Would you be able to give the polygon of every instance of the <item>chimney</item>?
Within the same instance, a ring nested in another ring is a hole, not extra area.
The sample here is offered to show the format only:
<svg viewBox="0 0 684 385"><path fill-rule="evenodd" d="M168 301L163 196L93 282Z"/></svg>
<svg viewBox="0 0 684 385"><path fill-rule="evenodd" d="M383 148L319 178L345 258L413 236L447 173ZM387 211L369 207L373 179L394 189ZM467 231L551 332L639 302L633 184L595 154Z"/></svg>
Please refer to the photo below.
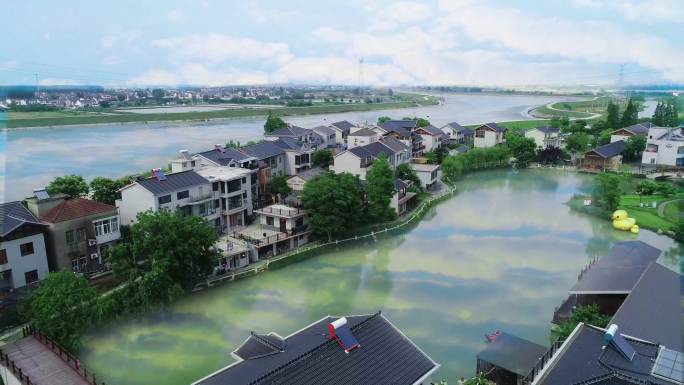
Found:
<svg viewBox="0 0 684 385"><path fill-rule="evenodd" d="M190 160L189 150L186 149L182 149L181 151L180 149L180 153L184 159L189 160Z"/></svg>
<svg viewBox="0 0 684 385"><path fill-rule="evenodd" d="M225 152L225 151L224 147L220 144L215 144L215 150L222 153Z"/></svg>

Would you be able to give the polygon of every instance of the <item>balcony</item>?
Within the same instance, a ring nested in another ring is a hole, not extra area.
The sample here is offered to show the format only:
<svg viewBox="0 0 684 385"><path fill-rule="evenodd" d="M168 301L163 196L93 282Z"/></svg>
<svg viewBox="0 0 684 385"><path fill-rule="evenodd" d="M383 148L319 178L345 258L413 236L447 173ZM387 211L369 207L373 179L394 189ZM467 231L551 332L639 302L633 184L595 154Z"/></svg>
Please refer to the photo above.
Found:
<svg viewBox="0 0 684 385"><path fill-rule="evenodd" d="M307 214L303 209L277 204L276 204L254 211L259 214L273 215L285 217L293 217Z"/></svg>
<svg viewBox="0 0 684 385"><path fill-rule="evenodd" d="M204 194L191 196L185 199L185 203L193 205L205 202L216 197L214 192L212 190L211 192L205 193Z"/></svg>

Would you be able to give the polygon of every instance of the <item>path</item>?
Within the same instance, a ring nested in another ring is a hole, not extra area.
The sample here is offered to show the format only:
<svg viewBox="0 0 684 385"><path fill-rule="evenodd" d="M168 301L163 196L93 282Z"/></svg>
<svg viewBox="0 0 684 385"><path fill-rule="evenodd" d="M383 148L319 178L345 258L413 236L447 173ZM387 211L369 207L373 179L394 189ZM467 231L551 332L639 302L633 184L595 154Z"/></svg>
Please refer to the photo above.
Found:
<svg viewBox="0 0 684 385"><path fill-rule="evenodd" d="M666 206L674 202L683 201L684 201L684 199L680 198L676 199L674 199L667 201L663 202L659 205L657 209L658 211L658 216L662 218L666 217L665 216L665 210Z"/></svg>
<svg viewBox="0 0 684 385"><path fill-rule="evenodd" d="M554 104L558 102L553 102L546 105L546 108L556 111L563 112L581 112L586 114L590 114L590 116L586 117L569 117L570 120L576 120L580 119L585 120L591 120L597 118L601 116L601 114L597 113L592 113L581 111L573 111L560 109L553 107L553 103Z"/></svg>

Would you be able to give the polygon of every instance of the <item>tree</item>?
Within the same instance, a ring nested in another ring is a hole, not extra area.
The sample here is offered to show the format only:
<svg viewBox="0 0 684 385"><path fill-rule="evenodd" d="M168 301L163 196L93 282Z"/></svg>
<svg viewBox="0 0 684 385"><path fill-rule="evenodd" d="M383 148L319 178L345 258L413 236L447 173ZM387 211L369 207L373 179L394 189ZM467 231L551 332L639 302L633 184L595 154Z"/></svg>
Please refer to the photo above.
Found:
<svg viewBox="0 0 684 385"><path fill-rule="evenodd" d="M584 132L588 123L584 120L578 119L579 120L572 121L572 122L569 127L568 131L572 133Z"/></svg>
<svg viewBox="0 0 684 385"><path fill-rule="evenodd" d="M122 179L115 180L103 177L95 177L90 183L90 190L92 194L92 199L99 202L111 205L114 205L116 200L121 198L121 196L118 190L125 186L124 180Z"/></svg>
<svg viewBox="0 0 684 385"><path fill-rule="evenodd" d="M670 183L665 182L663 183L657 183L656 189L657 193L664 196L665 197L670 197L676 194L677 193L677 189L674 185Z"/></svg>
<svg viewBox="0 0 684 385"><path fill-rule="evenodd" d="M584 152L588 148L590 140L589 135L585 133L581 132L576 132L566 137L565 141L566 149L571 152L576 153L580 153Z"/></svg>
<svg viewBox="0 0 684 385"><path fill-rule="evenodd" d="M623 113L622 118L620 123L622 127L627 127L638 123L638 113L637 104L633 103L632 99L629 99L626 108Z"/></svg>
<svg viewBox="0 0 684 385"><path fill-rule="evenodd" d="M359 180L351 174L343 173L338 175L328 172L307 182L304 186L301 199L304 207L310 214L310 223L313 233L326 236L328 240L332 241L333 237L350 231L360 220L358 213L362 211L363 203Z"/></svg>
<svg viewBox="0 0 684 385"><path fill-rule="evenodd" d="M684 219L679 219L678 223L674 226L675 239L679 240L680 242L684 242Z"/></svg>
<svg viewBox="0 0 684 385"><path fill-rule="evenodd" d="M655 182L649 181L641 181L636 187L636 192L640 195L653 195L656 191L658 186Z"/></svg>
<svg viewBox="0 0 684 385"><path fill-rule="evenodd" d="M333 162L333 154L331 150L327 149L316 150L312 155L312 161L313 165L319 167L328 168Z"/></svg>
<svg viewBox="0 0 684 385"><path fill-rule="evenodd" d="M619 106L611 101L610 101L607 107L606 123L609 128L613 130L620 128L620 121Z"/></svg>
<svg viewBox="0 0 684 385"><path fill-rule="evenodd" d="M512 156L515 157L518 162L525 164L534 159L535 155L536 147L537 147L535 141L531 138L527 138L523 136L519 135L508 135L506 139L506 143L511 152Z"/></svg>
<svg viewBox="0 0 684 385"><path fill-rule="evenodd" d="M623 158L628 161L640 160L641 154L646 148L646 137L642 135L633 135L626 140L624 149L623 154Z"/></svg>
<svg viewBox="0 0 684 385"><path fill-rule="evenodd" d="M51 272L46 279L42 281L39 287L33 291L28 299L28 315L31 320L31 325L72 352L78 349L81 337L93 322L94 314L91 302L97 299L98 294L85 278L76 276L74 273L65 271Z"/></svg>
<svg viewBox="0 0 684 385"><path fill-rule="evenodd" d="M284 175L278 175L272 177L266 187L266 192L272 196L276 196L278 201L290 194L292 191L291 187L287 185L287 177Z"/></svg>
<svg viewBox="0 0 684 385"><path fill-rule="evenodd" d="M429 120L423 118L413 117L404 117L403 120L412 120L416 121L416 126L419 127L426 127L430 125L430 124Z"/></svg>
<svg viewBox="0 0 684 385"><path fill-rule="evenodd" d="M449 156L444 159L441 165L442 173L442 180L451 187L455 186L456 182L460 179L463 174L465 169L463 160L466 158L462 155L458 155L456 156Z"/></svg>
<svg viewBox="0 0 684 385"><path fill-rule="evenodd" d="M146 211L138 214L136 223L130 227L129 242L120 243L111 249L109 259L117 275L127 277L130 282L137 282L141 284L140 290L144 292L143 302L154 303L165 303L175 299L181 293L190 291L211 272L220 254L214 245L218 239L216 231L202 218L195 216L184 216L179 212L162 210L157 212Z"/></svg>
<svg viewBox="0 0 684 385"><path fill-rule="evenodd" d="M395 179L389 163L385 154L381 154L373 163L366 176L367 186L368 211L370 219L376 222L380 222L393 219L395 212L390 206L390 202L394 191L394 183Z"/></svg>
<svg viewBox="0 0 684 385"><path fill-rule="evenodd" d="M606 327L611 318L610 316L604 315L599 312L599 307L595 304L584 306L579 306L574 310L572 315L569 320L559 325L555 332L562 338L567 338L580 322L603 328Z"/></svg>
<svg viewBox="0 0 684 385"><path fill-rule="evenodd" d="M619 204L622 193L621 185L621 178L616 175L603 172L599 174L595 177L594 187L592 193L592 197L600 206L609 211L613 211L616 210Z"/></svg>
<svg viewBox="0 0 684 385"><path fill-rule="evenodd" d="M407 163L402 163L396 167L395 172L395 177L402 180L412 182L413 186L416 186L419 190L421 187L421 183L419 178L415 170Z"/></svg>
<svg viewBox="0 0 684 385"><path fill-rule="evenodd" d="M381 124L386 122L392 120L392 118L388 116L379 116L377 120L377 124Z"/></svg>
<svg viewBox="0 0 684 385"><path fill-rule="evenodd" d="M273 115L270 111L264 125L264 133L270 133L282 128L287 128L287 123L283 121L283 119L278 116Z"/></svg>
<svg viewBox="0 0 684 385"><path fill-rule="evenodd" d="M608 129L602 131L596 136L595 141L595 145L598 146L604 145L610 143L611 137L611 132L614 130Z"/></svg>
<svg viewBox="0 0 684 385"><path fill-rule="evenodd" d="M82 176L73 174L54 178L48 185L46 189L49 194L53 194L62 193L67 195L72 198L87 196L90 188Z"/></svg>
<svg viewBox="0 0 684 385"><path fill-rule="evenodd" d="M652 116L652 123L657 126L664 126L665 124L665 108L666 108L663 102L659 101Z"/></svg>
<svg viewBox="0 0 684 385"><path fill-rule="evenodd" d="M556 164L566 159L567 159L567 154L560 148L551 147L549 148L539 149L536 156L539 162L545 164Z"/></svg>
<svg viewBox="0 0 684 385"><path fill-rule="evenodd" d="M155 98L160 99L165 97L165 90L160 88L157 88L152 90L152 96Z"/></svg>
<svg viewBox="0 0 684 385"><path fill-rule="evenodd" d="M225 144L226 149L227 148L231 148L236 149L240 148L240 143L239 141L235 141L231 139Z"/></svg>

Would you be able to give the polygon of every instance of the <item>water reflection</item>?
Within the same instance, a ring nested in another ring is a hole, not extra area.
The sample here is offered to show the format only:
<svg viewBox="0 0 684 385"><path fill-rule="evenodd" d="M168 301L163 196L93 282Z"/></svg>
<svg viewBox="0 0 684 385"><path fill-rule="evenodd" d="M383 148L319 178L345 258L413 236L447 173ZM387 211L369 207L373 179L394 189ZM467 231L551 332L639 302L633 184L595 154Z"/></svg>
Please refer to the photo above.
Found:
<svg viewBox="0 0 684 385"><path fill-rule="evenodd" d="M616 241L635 238L632 234L613 230L608 222L572 212L563 203L586 185L588 176L543 170L528 171L495 171L472 174L460 184L457 196L439 205L416 226L402 233L325 252L287 267L187 297L168 310L115 324L90 336L82 353L84 361L111 384L187 384L231 362L230 353L252 330L263 332L274 330L282 334L288 334L326 315L370 313L382 309L393 322L442 365L439 375L451 380L474 372L475 356L483 346L484 334L498 329L517 334L541 344L548 344L548 326L553 310L567 294L579 271L591 256L602 254ZM672 253L678 250L670 239L643 230L637 237Z"/></svg>

